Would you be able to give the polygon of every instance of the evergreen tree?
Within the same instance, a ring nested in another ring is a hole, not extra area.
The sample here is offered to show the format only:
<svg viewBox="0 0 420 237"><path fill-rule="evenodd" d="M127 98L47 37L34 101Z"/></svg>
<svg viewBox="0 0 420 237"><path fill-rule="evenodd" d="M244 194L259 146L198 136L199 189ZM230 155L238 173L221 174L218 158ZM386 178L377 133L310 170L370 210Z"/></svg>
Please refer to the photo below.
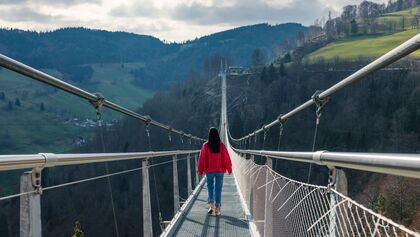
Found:
<svg viewBox="0 0 420 237"><path fill-rule="evenodd" d="M13 109L13 105L12 101L10 101L8 102L7 111L12 111Z"/></svg>
<svg viewBox="0 0 420 237"><path fill-rule="evenodd" d="M256 67L254 66L259 66L263 64L264 62L263 54L261 50L262 49L256 48L253 52L251 57L252 63L253 66Z"/></svg>
<svg viewBox="0 0 420 237"><path fill-rule="evenodd" d="M269 76L267 72L266 68L265 66L262 70L260 78L261 80L264 84L268 84L269 80Z"/></svg>
<svg viewBox="0 0 420 237"><path fill-rule="evenodd" d="M291 57L290 53L287 53L284 57L283 59L284 63L288 63L292 61L291 58Z"/></svg>
<svg viewBox="0 0 420 237"><path fill-rule="evenodd" d="M271 83L274 79L275 81L276 76L276 72L275 68L273 64L270 64L270 65L268 69L268 82Z"/></svg>
<svg viewBox="0 0 420 237"><path fill-rule="evenodd" d="M350 23L351 33L352 34L357 34L358 32L358 26L356 20L353 19Z"/></svg>
<svg viewBox="0 0 420 237"><path fill-rule="evenodd" d="M283 63L280 64L279 72L280 76L285 76L286 74L285 68Z"/></svg>
<svg viewBox="0 0 420 237"><path fill-rule="evenodd" d="M19 107L21 106L21 102L20 102L19 98L16 98L15 101L15 105Z"/></svg>

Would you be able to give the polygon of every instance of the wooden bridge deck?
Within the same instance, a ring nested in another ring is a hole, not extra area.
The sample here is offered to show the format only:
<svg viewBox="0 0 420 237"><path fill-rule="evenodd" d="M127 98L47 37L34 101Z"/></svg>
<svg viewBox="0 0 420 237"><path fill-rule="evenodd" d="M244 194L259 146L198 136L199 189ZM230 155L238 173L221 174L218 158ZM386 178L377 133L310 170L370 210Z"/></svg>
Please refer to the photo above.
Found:
<svg viewBox="0 0 420 237"><path fill-rule="evenodd" d="M205 184L197 198L178 227L174 236L186 237L207 236L213 236L246 237L251 236L250 233L247 220L245 220L245 215L242 208L240 198L235 183L233 175L224 175L224 183L222 193L222 199L221 216L216 217L207 214L207 210L208 206L207 201L207 188Z"/></svg>

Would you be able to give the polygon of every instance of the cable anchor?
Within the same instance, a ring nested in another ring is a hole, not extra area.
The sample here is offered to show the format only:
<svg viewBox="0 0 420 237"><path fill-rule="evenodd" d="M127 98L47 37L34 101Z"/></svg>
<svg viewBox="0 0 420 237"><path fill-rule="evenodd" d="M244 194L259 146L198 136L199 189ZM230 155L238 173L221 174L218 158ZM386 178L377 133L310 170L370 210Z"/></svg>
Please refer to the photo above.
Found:
<svg viewBox="0 0 420 237"><path fill-rule="evenodd" d="M41 183L42 173L43 167L41 168L33 168L31 174L32 187L33 186L35 188L36 192L37 193L41 195L43 192L42 186Z"/></svg>
<svg viewBox="0 0 420 237"><path fill-rule="evenodd" d="M279 122L281 126L285 123L286 123L287 119L285 119L283 118L284 114L280 114L277 118L277 119Z"/></svg>
<svg viewBox="0 0 420 237"><path fill-rule="evenodd" d="M95 97L96 95L96 100L91 100L90 102L94 107L96 111L96 121L98 125L98 126L102 126L102 116L101 109L104 103L105 103L105 99L103 95L100 93L94 93Z"/></svg>
<svg viewBox="0 0 420 237"><path fill-rule="evenodd" d="M167 131L168 133L168 137L170 143L172 141L171 132L172 134L172 129L170 126Z"/></svg>
<svg viewBox="0 0 420 237"><path fill-rule="evenodd" d="M280 148L281 140L284 128L284 123L287 121L284 119L282 119L283 114L282 114L278 116L279 126L279 136L277 150L281 149Z"/></svg>
<svg viewBox="0 0 420 237"><path fill-rule="evenodd" d="M266 140L268 133L268 129L266 125L265 125L262 127L263 131L263 141L267 141Z"/></svg>
<svg viewBox="0 0 420 237"><path fill-rule="evenodd" d="M337 169L334 167L329 167L329 175L328 180L327 191L328 193L334 188L336 183Z"/></svg>
<svg viewBox="0 0 420 237"><path fill-rule="evenodd" d="M324 98L322 99L318 96L324 91L318 90L312 95L311 100L315 103L316 109L316 124L318 125L320 122L320 118L322 115L322 109L329 100L329 97Z"/></svg>
<svg viewBox="0 0 420 237"><path fill-rule="evenodd" d="M180 137L182 145L184 142L183 138L184 136L184 132L181 132Z"/></svg>
<svg viewBox="0 0 420 237"><path fill-rule="evenodd" d="M145 116L146 120L144 121L146 128L145 126L147 137L150 137L150 125L152 120L150 116Z"/></svg>

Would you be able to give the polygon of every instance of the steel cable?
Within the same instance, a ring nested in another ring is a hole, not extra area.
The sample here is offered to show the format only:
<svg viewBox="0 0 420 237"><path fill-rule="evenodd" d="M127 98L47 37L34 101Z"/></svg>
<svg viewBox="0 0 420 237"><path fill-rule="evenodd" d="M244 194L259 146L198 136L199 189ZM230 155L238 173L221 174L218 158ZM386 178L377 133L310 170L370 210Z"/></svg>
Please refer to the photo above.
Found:
<svg viewBox="0 0 420 237"><path fill-rule="evenodd" d="M79 180L69 182L61 184L44 187L43 186L42 191L46 191L62 187L70 186L73 185L87 182L105 178L110 177L116 176L141 170L147 167L147 168L164 165L167 164L172 163L172 159L171 161L162 162L144 167L140 167L116 172L107 174ZM10 195L6 196L0 197L0 201L1 201L14 198L37 193L39 191L35 190L34 191L24 192ZM183 160L190 159L191 158L186 157L184 158L177 159L177 161L181 161Z"/></svg>

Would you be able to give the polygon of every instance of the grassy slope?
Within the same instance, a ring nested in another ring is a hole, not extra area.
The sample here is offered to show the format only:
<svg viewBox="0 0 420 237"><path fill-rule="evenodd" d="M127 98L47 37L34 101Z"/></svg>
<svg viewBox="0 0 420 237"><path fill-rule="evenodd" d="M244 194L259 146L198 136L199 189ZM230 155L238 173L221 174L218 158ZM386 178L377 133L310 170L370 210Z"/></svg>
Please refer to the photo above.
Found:
<svg viewBox="0 0 420 237"><path fill-rule="evenodd" d="M83 119L88 118L95 119L95 112L88 102L67 93L55 90L47 85L34 81L2 68L0 72L0 92L5 92L6 100L0 102L0 140L1 154L12 153L63 152L69 151L73 144L73 139L79 136L87 138L92 134L93 128L84 129L71 123L65 123L66 120L75 117ZM152 91L145 90L131 84L133 77L129 72L130 68L141 66L141 63L124 64L124 69L120 64L92 65L94 72L91 83L82 88L92 92L100 92L108 99L134 110L141 106L145 101L153 95ZM14 102L17 97L22 102L20 107L14 106L13 111L7 111L8 100ZM105 110L104 119L110 120L121 116L116 113L110 112ZM53 70L43 70L59 78L60 74ZM40 103L45 104L45 112L40 112Z"/></svg>
<svg viewBox="0 0 420 237"><path fill-rule="evenodd" d="M416 8L408 9L400 11L384 14L384 16L412 16L410 15L415 14L419 12L420 12L420 7L418 7Z"/></svg>
<svg viewBox="0 0 420 237"><path fill-rule="evenodd" d="M384 25L389 27L390 23L392 23L394 28L402 30L402 28L403 24L405 29L410 29L414 19L414 15L419 14L420 14L420 7L416 8L414 8L396 12L388 13L381 16L376 19L376 22L381 25Z"/></svg>
<svg viewBox="0 0 420 237"><path fill-rule="evenodd" d="M390 22L394 22L396 28L400 30L402 16L404 16L406 30L398 33L391 34L356 36L334 42L312 53L306 57L306 60L312 61L321 58L328 60L331 60L337 57L348 59L356 59L360 57L374 58L379 57L408 39L412 37L420 31L419 29L411 29L410 25L413 18L413 14L420 14L420 7L416 8L385 14L377 18L376 21L381 25L385 25ZM409 56L416 58L420 58L420 52L418 51Z"/></svg>
<svg viewBox="0 0 420 237"><path fill-rule="evenodd" d="M326 60L331 60L337 57L348 59L356 59L360 57L376 58L384 54L415 35L419 33L419 29L413 29L389 35L376 35L360 36L352 37L337 41L330 44L310 54L306 58L306 60L313 61L323 57ZM409 56L411 57L420 58L420 51L418 50Z"/></svg>
<svg viewBox="0 0 420 237"><path fill-rule="evenodd" d="M80 136L88 139L94 133L94 128L81 128L65 121L75 117L82 119L88 118L95 119L95 112L93 108L88 102L70 94L56 90L49 86L32 80L5 69L0 69L0 92L5 92L6 100L0 100L0 154L23 154L44 152L63 153L71 151L74 146L74 139ZM80 86L91 92L101 92L107 99L133 110L138 108L149 98L153 95L153 91L145 90L131 84L134 77L128 72L132 69L142 67L143 63L125 63L123 67L119 64L91 65L94 71L91 81L87 86ZM0 173L0 196L19 192L19 177L23 171L17 170L13 171ZM104 119L109 120L122 117L121 115L104 109ZM54 70L42 70L47 73L60 78L61 74ZM7 111L8 101L13 101L13 111ZM14 106L16 97L20 100L22 106ZM41 113L40 106L43 102L46 109Z"/></svg>

